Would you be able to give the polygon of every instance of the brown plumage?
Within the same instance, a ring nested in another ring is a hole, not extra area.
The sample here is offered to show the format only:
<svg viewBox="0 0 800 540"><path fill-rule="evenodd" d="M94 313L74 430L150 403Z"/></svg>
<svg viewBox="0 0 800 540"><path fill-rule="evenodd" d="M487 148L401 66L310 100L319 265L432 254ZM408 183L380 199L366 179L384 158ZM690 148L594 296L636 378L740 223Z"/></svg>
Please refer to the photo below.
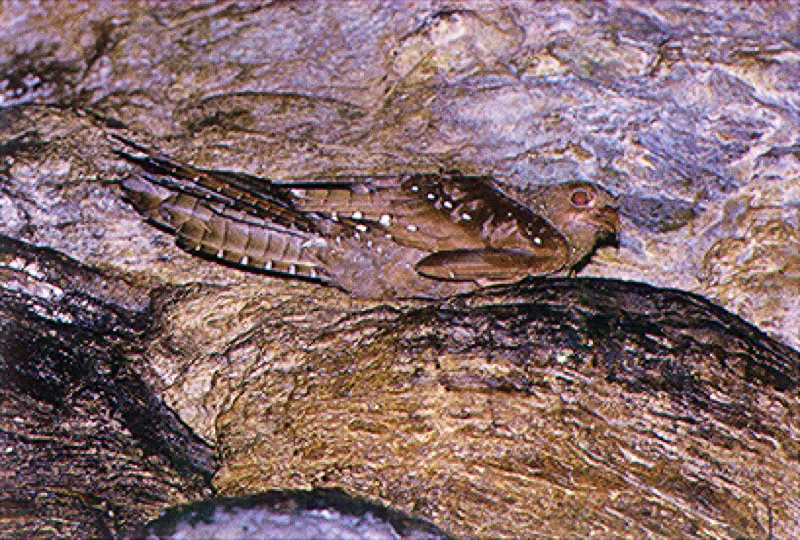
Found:
<svg viewBox="0 0 800 540"><path fill-rule="evenodd" d="M599 242L618 234L618 216L614 198L599 186L582 181L550 186L533 186L526 189L501 188L488 176L463 176L458 172L338 177L317 181L278 183L242 174L205 170L183 165L154 154L126 140L142 155L120 154L143 169L122 182L126 196L146 218L175 235L181 248L243 267L326 282L363 297L424 297L448 295L491 284L513 282L525 277L568 273L590 256Z"/></svg>

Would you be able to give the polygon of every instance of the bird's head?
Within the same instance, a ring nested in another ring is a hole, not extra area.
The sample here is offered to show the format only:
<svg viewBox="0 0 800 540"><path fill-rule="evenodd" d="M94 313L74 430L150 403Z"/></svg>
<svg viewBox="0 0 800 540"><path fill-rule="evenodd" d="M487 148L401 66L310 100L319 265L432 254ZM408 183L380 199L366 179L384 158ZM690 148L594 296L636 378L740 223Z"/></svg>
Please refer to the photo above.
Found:
<svg viewBox="0 0 800 540"><path fill-rule="evenodd" d="M565 236L570 245L569 268L577 265L590 255L599 244L615 243L618 237L619 227L619 218L617 202L614 196L602 187L589 182L574 181L555 185L530 187L522 192L522 201L546 219Z"/></svg>

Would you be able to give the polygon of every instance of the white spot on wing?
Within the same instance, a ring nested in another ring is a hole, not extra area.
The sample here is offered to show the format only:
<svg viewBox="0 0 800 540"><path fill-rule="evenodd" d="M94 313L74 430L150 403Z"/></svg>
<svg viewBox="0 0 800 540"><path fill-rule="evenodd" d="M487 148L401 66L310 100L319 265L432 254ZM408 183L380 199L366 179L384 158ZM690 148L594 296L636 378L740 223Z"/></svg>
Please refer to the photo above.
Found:
<svg viewBox="0 0 800 540"><path fill-rule="evenodd" d="M358 231L365 232L367 231L367 227L366 226L362 224L359 224L355 226Z"/></svg>
<svg viewBox="0 0 800 540"><path fill-rule="evenodd" d="M388 227L391 223L391 217L389 214L385 214L380 217L379 223L383 226Z"/></svg>
<svg viewBox="0 0 800 540"><path fill-rule="evenodd" d="M240 260L240 264L245 265L249 264L249 260L248 256L244 255L246 256L242 256Z"/></svg>
<svg viewBox="0 0 800 540"><path fill-rule="evenodd" d="M466 213L462 213L461 216L461 218L465 221L470 221L472 218L470 214Z"/></svg>
<svg viewBox="0 0 800 540"><path fill-rule="evenodd" d="M359 220L363 218L363 214L359 211L357 211L352 213L352 218L356 220Z"/></svg>
<svg viewBox="0 0 800 540"><path fill-rule="evenodd" d="M542 245L542 241L540 237L539 238L538 236L533 238L533 243L536 245Z"/></svg>
<svg viewBox="0 0 800 540"><path fill-rule="evenodd" d="M223 258L224 254L224 251L221 249L217 252L216 256L219 258Z"/></svg>
<svg viewBox="0 0 800 540"><path fill-rule="evenodd" d="M412 224L410 224L406 227L409 232L415 232L418 230L416 226Z"/></svg>
<svg viewBox="0 0 800 540"><path fill-rule="evenodd" d="M451 209L453 208L453 204L449 201L444 201L443 206L447 209Z"/></svg>
<svg viewBox="0 0 800 540"><path fill-rule="evenodd" d="M411 189L412 192L417 192L419 191L419 187L415 185L412 185L410 189Z"/></svg>
<svg viewBox="0 0 800 540"><path fill-rule="evenodd" d="M273 264L272 260L267 260L265 264L264 265L264 269L269 270L270 270L273 268Z"/></svg>
<svg viewBox="0 0 800 540"><path fill-rule="evenodd" d="M427 195L427 199L430 200L434 200L436 197L434 193L428 193Z"/></svg>

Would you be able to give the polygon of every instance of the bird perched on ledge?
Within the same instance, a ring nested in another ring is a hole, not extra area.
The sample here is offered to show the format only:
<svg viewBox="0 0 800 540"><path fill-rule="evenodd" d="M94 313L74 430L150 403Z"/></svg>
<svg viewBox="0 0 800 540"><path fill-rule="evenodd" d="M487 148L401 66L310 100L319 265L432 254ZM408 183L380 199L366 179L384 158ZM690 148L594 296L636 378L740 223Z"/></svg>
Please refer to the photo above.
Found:
<svg viewBox="0 0 800 540"><path fill-rule="evenodd" d="M138 153L118 152L140 169L121 184L128 200L151 222L174 235L180 248L241 267L288 276L311 279L343 288L356 296L371 298L441 297L489 285L518 281L527 276L565 275L580 266L600 244L616 237L620 225L615 198L601 187L584 181L549 186L501 187L489 176L464 176L457 172L335 177L318 181L276 182L244 174L202 169L180 164L124 139L119 139Z"/></svg>

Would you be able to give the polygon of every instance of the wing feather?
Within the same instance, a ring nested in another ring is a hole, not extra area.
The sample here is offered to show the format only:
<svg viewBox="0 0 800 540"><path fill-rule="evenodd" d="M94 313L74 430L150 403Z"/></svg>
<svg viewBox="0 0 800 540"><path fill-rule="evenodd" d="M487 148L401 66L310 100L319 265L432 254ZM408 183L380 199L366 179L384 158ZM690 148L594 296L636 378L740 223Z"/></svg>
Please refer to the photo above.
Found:
<svg viewBox="0 0 800 540"><path fill-rule="evenodd" d="M548 260L547 273L557 270L567 262L568 242L547 220L503 193L489 177L464 176L454 172L442 174L410 174L391 176L340 177L339 182L302 183L291 189L294 204L298 209L340 219L368 224L372 230L380 231L399 244L433 253L458 250L502 250L536 256Z"/></svg>
<svg viewBox="0 0 800 540"><path fill-rule="evenodd" d="M550 274L563 268L563 261L553 254L542 253L538 254L491 248L484 249L439 251L425 257L416 264L415 269L423 276L438 279L460 281L470 280L485 282L506 282L519 280L529 275Z"/></svg>

